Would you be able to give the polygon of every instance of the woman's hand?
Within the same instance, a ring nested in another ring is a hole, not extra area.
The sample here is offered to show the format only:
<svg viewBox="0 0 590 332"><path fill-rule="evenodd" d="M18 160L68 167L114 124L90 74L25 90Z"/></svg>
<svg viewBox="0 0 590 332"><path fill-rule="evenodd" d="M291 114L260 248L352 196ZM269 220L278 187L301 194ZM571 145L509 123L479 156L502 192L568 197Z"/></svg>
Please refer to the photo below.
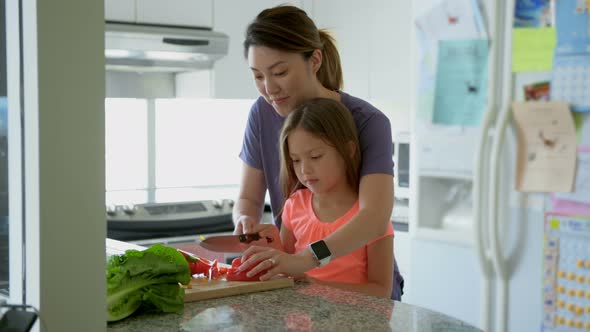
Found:
<svg viewBox="0 0 590 332"><path fill-rule="evenodd" d="M258 232L258 226L260 226L260 223L249 216L243 215L236 220L233 234L238 235Z"/></svg>
<svg viewBox="0 0 590 332"><path fill-rule="evenodd" d="M246 270L251 266L255 266L246 275L251 276L268 269L267 273L261 276L259 280L268 280L277 275L284 274L296 278L303 278L305 272L313 268L317 267L317 262L309 250L303 250L296 254L291 255L279 250L273 248L258 246L252 246L245 251L242 259L242 263L238 271Z"/></svg>

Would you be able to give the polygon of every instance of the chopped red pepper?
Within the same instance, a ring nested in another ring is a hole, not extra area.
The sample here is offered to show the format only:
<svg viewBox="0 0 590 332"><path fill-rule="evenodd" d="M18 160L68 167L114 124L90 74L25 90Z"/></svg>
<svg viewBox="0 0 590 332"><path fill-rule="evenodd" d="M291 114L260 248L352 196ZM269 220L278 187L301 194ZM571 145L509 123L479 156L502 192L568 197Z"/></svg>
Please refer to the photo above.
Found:
<svg viewBox="0 0 590 332"><path fill-rule="evenodd" d="M204 258L195 256L189 253L179 249L177 249L185 258L189 265L190 271L192 275L197 274L203 274L208 276L213 265L217 270L217 261L212 262Z"/></svg>
<svg viewBox="0 0 590 332"><path fill-rule="evenodd" d="M232 262L232 267L228 272L226 278L227 281L260 281L260 277L266 273L268 269L261 272L251 277L246 276L247 272L251 270L251 268L245 271L236 272L237 268L241 265L241 257L236 257Z"/></svg>

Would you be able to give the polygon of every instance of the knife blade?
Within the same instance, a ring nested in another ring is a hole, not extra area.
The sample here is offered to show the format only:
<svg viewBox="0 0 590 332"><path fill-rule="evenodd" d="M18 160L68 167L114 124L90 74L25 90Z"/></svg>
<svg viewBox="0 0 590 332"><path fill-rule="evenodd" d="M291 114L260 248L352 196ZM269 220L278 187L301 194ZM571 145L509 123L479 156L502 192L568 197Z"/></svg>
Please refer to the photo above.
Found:
<svg viewBox="0 0 590 332"><path fill-rule="evenodd" d="M199 243L200 246L211 251L218 252L224 252L239 253L244 252L248 248L247 244L257 240L266 239L267 244L273 242L273 238L269 237L262 237L257 233L248 233L250 234L233 235L211 236L204 239Z"/></svg>

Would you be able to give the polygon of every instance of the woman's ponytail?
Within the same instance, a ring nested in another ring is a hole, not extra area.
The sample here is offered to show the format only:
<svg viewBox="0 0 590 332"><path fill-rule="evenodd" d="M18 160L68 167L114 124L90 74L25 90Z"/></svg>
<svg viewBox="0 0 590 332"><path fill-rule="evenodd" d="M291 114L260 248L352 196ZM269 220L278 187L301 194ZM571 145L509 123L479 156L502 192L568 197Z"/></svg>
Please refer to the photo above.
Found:
<svg viewBox="0 0 590 332"><path fill-rule="evenodd" d="M343 86L343 79L342 70L339 53L336 47L334 38L324 29L320 29L318 34L323 45L322 54L322 64L317 74L318 79L323 86L331 90L341 90Z"/></svg>

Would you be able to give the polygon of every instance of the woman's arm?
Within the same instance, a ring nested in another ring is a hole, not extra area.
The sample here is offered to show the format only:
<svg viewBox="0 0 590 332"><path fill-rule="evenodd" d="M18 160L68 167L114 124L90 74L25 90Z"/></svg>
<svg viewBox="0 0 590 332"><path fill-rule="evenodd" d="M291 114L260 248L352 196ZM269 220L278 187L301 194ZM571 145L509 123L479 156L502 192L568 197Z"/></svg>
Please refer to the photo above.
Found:
<svg viewBox="0 0 590 332"><path fill-rule="evenodd" d="M233 209L233 220L235 225L234 234L241 234L255 232L255 226L259 224L261 219L264 206L264 199L266 191L266 186L263 172L261 170L251 167L245 163L243 163L239 195Z"/></svg>
<svg viewBox="0 0 590 332"><path fill-rule="evenodd" d="M392 289L393 269L393 236L387 236L368 246L368 282L365 284L358 284L324 281L308 277L306 278L311 282L363 293L370 295L386 298L390 298Z"/></svg>
<svg viewBox="0 0 590 332"><path fill-rule="evenodd" d="M393 177L388 174L370 174L362 177L360 182L359 193L359 211L351 220L333 233L324 239L331 253L331 259L346 255L360 248L373 239L385 234L390 221L393 204ZM315 267L314 257L310 250L302 250L297 254L306 265L305 271Z"/></svg>
<svg viewBox="0 0 590 332"><path fill-rule="evenodd" d="M324 239L332 255L332 259L349 254L365 245L370 241L386 233L390 221L393 205L393 176L386 174L370 174L362 177L360 182L359 193L359 211L351 220L333 233Z"/></svg>

